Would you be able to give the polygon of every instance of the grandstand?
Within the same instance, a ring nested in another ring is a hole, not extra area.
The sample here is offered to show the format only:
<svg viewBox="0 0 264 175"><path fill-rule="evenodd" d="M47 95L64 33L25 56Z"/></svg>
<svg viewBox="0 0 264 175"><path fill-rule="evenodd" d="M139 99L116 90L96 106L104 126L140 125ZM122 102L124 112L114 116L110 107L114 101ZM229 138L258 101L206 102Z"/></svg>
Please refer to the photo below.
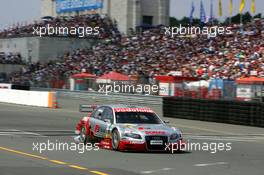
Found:
<svg viewBox="0 0 264 175"><path fill-rule="evenodd" d="M174 76L176 71L178 76L195 78L208 81L215 79L229 80L234 81L242 77L249 77L253 75L264 79L264 64L263 21L260 19L246 23L241 31L241 26L234 24L222 25L232 29L232 35L221 35L211 38L206 35L197 34L192 36L174 37L168 36L164 30L164 26L154 26L147 30L140 32L134 32L129 35L121 34L118 22L114 20L110 17L97 14L85 14L85 10L83 13L73 17L69 17L72 13L67 12L52 14L56 17L33 24L36 26L44 26L48 24L54 25L73 26L79 25L100 26L100 35L92 38L96 40L90 48L79 48L68 50L59 57L49 62L42 62L36 61L24 66L22 71L18 72L13 72L10 77L10 81L21 82L29 82L33 85L39 85L45 87L50 87L49 82L54 81L64 81L66 85L72 74L80 73L82 69L92 74L99 76L112 71L135 77L139 80L144 79L144 83L149 84L157 82L155 76L162 75L170 75ZM4 31L0 35L2 38L31 36L32 25L27 25ZM78 36L70 35L58 37L68 37L78 38ZM85 36L85 38L91 38L91 36ZM49 36L48 38L55 37L59 36ZM49 57L45 60L51 60ZM63 14L68 16L62 17ZM46 3L45 7L49 6Z"/></svg>
<svg viewBox="0 0 264 175"><path fill-rule="evenodd" d="M20 52L22 59L28 62L41 62L41 63L50 61L68 51L71 51L78 48L91 48L94 42L105 39L116 40L120 39L120 34L118 30L116 25L107 17L102 17L98 15L90 15L86 16L62 17L51 18L53 19L47 20L44 18L31 24L13 27L5 30L0 33L0 52ZM95 36L96 35L85 35L81 38L78 37L77 33L73 34L65 34L63 29L60 34L55 34L49 35L47 33L41 37L34 33L34 29L46 27L47 25L54 26L60 26L69 28L75 26L82 26L82 25L94 27L96 26L100 28L100 34Z"/></svg>
<svg viewBox="0 0 264 175"><path fill-rule="evenodd" d="M162 32L162 28L151 29L139 34L128 36L122 36L121 40L117 42L106 42L97 44L90 50L81 49L69 54L64 55L63 60L68 62L71 66L66 68L65 63L61 63L63 70L62 74L68 75L82 69L88 69L91 73L102 74L109 71L117 71L129 75L138 75L142 72L146 74L150 77L157 75L166 75L173 71L180 71L184 77L199 77L203 79L217 78L230 79L235 79L244 76L250 76L251 71L257 71L257 76L264 77L263 66L263 40L261 40L263 33L261 25L257 25L256 32L252 34L252 24L246 24L244 33L239 33L240 27L233 26L233 36L227 35L220 36L213 39L208 39L207 36L199 35L194 38L190 38L186 37L182 38L177 37L173 38L167 36ZM49 72L49 69L55 69L52 67L38 71Z"/></svg>

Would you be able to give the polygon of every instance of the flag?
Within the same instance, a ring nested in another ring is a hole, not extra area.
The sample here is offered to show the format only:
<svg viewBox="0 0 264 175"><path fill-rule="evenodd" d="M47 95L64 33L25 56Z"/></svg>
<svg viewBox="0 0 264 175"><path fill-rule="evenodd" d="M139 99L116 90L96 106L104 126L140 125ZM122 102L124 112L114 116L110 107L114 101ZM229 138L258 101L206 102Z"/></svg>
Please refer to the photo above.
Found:
<svg viewBox="0 0 264 175"><path fill-rule="evenodd" d="M256 10L255 5L255 0L252 0L251 7L251 12L254 14Z"/></svg>
<svg viewBox="0 0 264 175"><path fill-rule="evenodd" d="M190 24L194 23L193 22L193 14L195 10L194 2L192 2L190 16Z"/></svg>
<svg viewBox="0 0 264 175"><path fill-rule="evenodd" d="M213 22L213 4L212 0L211 0L210 5L210 15L209 22Z"/></svg>
<svg viewBox="0 0 264 175"><path fill-rule="evenodd" d="M219 0L219 15L221 18L222 14L222 0Z"/></svg>
<svg viewBox="0 0 264 175"><path fill-rule="evenodd" d="M233 12L233 0L230 0L229 11L230 16L232 16Z"/></svg>
<svg viewBox="0 0 264 175"><path fill-rule="evenodd" d="M245 6L245 0L241 0L239 11L241 15L243 11Z"/></svg>
<svg viewBox="0 0 264 175"><path fill-rule="evenodd" d="M201 0L200 3L200 21L201 23L205 23L206 21L206 15L203 3L203 1Z"/></svg>

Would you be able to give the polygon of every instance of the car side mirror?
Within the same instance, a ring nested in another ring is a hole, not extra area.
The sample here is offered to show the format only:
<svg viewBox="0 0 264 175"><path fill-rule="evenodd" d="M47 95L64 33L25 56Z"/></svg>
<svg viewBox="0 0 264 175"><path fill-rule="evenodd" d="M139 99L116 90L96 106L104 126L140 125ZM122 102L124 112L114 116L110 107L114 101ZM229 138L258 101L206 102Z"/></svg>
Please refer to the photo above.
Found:
<svg viewBox="0 0 264 175"><path fill-rule="evenodd" d="M169 120L165 120L163 121L165 124L169 124L171 122Z"/></svg>
<svg viewBox="0 0 264 175"><path fill-rule="evenodd" d="M102 120L106 123L111 123L111 120L107 119Z"/></svg>

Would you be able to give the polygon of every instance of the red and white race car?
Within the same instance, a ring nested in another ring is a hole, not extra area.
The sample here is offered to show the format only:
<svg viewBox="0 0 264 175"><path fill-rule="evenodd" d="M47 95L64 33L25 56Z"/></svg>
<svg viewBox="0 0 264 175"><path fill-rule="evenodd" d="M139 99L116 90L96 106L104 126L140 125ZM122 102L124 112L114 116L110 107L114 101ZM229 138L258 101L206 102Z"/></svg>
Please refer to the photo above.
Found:
<svg viewBox="0 0 264 175"><path fill-rule="evenodd" d="M123 151L169 151L176 148L180 150L183 141L182 134L179 129L169 126L156 115L154 111L149 108L137 106L125 105L103 105L99 106L81 105L81 112L90 112L87 116L83 117L76 126L76 134L75 141L79 143L98 143L101 148Z"/></svg>

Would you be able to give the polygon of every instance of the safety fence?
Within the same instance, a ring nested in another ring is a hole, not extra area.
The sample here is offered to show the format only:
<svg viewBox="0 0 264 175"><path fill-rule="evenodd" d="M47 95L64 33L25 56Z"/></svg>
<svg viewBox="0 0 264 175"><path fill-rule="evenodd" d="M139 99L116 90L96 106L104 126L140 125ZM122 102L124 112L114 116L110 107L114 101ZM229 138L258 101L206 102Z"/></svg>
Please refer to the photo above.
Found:
<svg viewBox="0 0 264 175"><path fill-rule="evenodd" d="M93 92L79 91L73 91L57 89L35 88L31 88L39 91L43 90L44 91L50 90L48 91L53 91L57 92L58 99L59 103L59 107L63 108L64 109L72 110L76 111L79 110L79 105L82 104L93 104L97 105L108 104L122 104L137 105L149 107L153 109L158 115L163 116L163 112L162 107L163 107L162 102L163 101L162 97L157 96L145 95L137 95L118 93L110 93L107 95L104 93Z"/></svg>
<svg viewBox="0 0 264 175"><path fill-rule="evenodd" d="M264 103L258 102L233 101L227 100L196 99L180 97L166 97L154 96L138 95L120 94L114 93L107 95L103 93L92 92L78 91L73 91L57 89L42 89L38 88L34 90L42 91L55 91L58 97L59 103L59 107L70 110L77 111L79 110L79 104L124 104L137 105L149 107L153 109L156 113L162 117L177 118L206 121L225 123L254 126L264 127Z"/></svg>
<svg viewBox="0 0 264 175"><path fill-rule="evenodd" d="M228 100L232 101L236 100L241 101L255 101L264 102L264 84L254 84L248 85L242 84L238 84L234 81L229 80L215 79L208 81L202 80L197 82L187 81L182 82L178 83L167 83L153 82L152 84L144 83L143 84L135 81L113 81L110 83L95 83L95 80L87 79L88 80L79 79L75 79L75 85L71 88L70 82L66 79L60 79L58 80L54 79L48 81L32 82L31 87L53 89L64 90L62 89L73 90L73 89L77 90L93 92L102 92L102 91L106 93L110 92L126 94L140 95L144 94L151 95L170 96L182 98L202 99L213 100Z"/></svg>
<svg viewBox="0 0 264 175"><path fill-rule="evenodd" d="M163 115L167 117L188 119L195 120L207 121L225 123L253 126L264 127L264 103L256 102L231 101L227 100L216 100L194 99L186 98L164 97L163 100Z"/></svg>

